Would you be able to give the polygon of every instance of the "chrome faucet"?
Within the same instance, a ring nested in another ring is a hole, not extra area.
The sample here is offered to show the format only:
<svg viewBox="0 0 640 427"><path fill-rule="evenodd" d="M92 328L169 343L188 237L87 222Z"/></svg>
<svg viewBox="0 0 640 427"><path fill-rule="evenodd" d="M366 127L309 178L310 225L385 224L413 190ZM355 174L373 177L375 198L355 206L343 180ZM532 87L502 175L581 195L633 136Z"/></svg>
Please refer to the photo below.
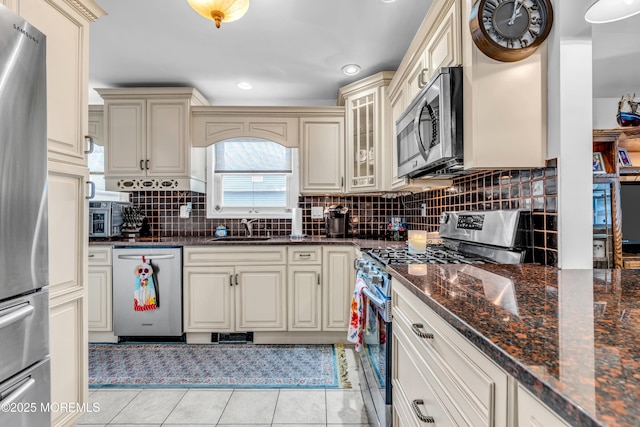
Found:
<svg viewBox="0 0 640 427"><path fill-rule="evenodd" d="M243 218L241 221L241 225L242 224L245 226L247 234L248 237L252 237L252 226L255 221L257 221L257 219L253 219L249 220Z"/></svg>

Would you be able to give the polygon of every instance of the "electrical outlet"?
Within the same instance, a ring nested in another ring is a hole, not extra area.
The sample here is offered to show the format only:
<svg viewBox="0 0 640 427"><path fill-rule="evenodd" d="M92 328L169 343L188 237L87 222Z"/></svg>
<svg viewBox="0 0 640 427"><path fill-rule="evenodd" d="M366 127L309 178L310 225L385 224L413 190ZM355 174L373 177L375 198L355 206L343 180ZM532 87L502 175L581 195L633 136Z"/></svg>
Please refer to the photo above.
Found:
<svg viewBox="0 0 640 427"><path fill-rule="evenodd" d="M311 218L314 219L322 219L323 217L323 211L324 211L322 206L313 206L311 209Z"/></svg>
<svg viewBox="0 0 640 427"><path fill-rule="evenodd" d="M421 217L425 217L427 216L426 211L426 205L427 204L423 203L421 205Z"/></svg>

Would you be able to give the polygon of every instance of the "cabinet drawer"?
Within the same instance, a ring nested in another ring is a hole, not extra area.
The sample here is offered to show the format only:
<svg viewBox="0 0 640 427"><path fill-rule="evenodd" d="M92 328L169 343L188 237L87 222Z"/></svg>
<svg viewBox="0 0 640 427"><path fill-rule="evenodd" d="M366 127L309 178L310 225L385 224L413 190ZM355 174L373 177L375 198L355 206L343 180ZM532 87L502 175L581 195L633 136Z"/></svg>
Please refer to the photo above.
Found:
<svg viewBox="0 0 640 427"><path fill-rule="evenodd" d="M238 245L236 246L206 246L184 247L184 266L246 265L261 265L286 264L286 246L250 246Z"/></svg>
<svg viewBox="0 0 640 427"><path fill-rule="evenodd" d="M399 283L394 282L392 299L395 330L403 330L410 339L420 357L429 361L429 365L451 398L474 426L492 426L506 425L506 409L496 402L506 402L507 390L507 374L498 367L414 295ZM431 333L433 338L422 338L416 332ZM417 328L413 325L424 325Z"/></svg>
<svg viewBox="0 0 640 427"><path fill-rule="evenodd" d="M88 261L89 265L112 265L111 251L113 249L109 246L89 246L88 251Z"/></svg>
<svg viewBox="0 0 640 427"><path fill-rule="evenodd" d="M392 341L393 357L393 401L394 411L398 410L400 416L408 426L422 426L427 421L419 419L420 415L432 417L434 424L441 427L456 426L472 426L455 408L443 391L442 386L425 361L416 352L409 337L401 331L394 329Z"/></svg>
<svg viewBox="0 0 640 427"><path fill-rule="evenodd" d="M562 420L559 416L540 401L521 385L519 383L517 391L517 406L518 426L523 427L547 426L562 427L567 427L570 425Z"/></svg>
<svg viewBox="0 0 640 427"><path fill-rule="evenodd" d="M322 259L320 246L289 246L288 249L288 264L321 264Z"/></svg>

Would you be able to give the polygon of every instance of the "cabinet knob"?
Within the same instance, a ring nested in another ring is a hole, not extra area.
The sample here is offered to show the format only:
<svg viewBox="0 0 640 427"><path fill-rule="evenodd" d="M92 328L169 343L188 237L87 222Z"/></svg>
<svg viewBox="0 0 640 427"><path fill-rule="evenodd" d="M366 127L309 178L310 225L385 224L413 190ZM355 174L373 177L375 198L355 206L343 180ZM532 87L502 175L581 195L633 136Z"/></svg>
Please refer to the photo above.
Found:
<svg viewBox="0 0 640 427"><path fill-rule="evenodd" d="M88 135L86 137L85 135L85 140L87 140L89 144L89 146L88 150L84 151L85 154L89 154L93 153L95 145L92 137Z"/></svg>
<svg viewBox="0 0 640 427"><path fill-rule="evenodd" d="M84 198L88 200L89 200L94 198L96 193L96 187L95 183L91 181L87 181L87 185L88 183L90 187L90 193L89 195Z"/></svg>

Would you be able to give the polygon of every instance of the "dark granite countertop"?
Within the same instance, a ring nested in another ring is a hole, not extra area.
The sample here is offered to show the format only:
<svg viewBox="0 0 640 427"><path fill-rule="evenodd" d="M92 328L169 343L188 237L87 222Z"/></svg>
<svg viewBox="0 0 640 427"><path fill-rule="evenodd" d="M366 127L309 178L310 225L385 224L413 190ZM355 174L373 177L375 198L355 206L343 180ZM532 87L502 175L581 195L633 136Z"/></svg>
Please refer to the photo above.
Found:
<svg viewBox="0 0 640 427"><path fill-rule="evenodd" d="M573 426L640 426L640 270L563 270L531 264L466 266L450 264L446 265L428 265L424 275L409 274L415 267L400 265L388 267L389 272L478 348Z"/></svg>
<svg viewBox="0 0 640 427"><path fill-rule="evenodd" d="M147 237L132 239L121 238L107 239L89 239L89 245L128 246L195 246L210 245L210 246L249 245L353 245L363 249L394 247L402 247L406 246L406 241L348 238L307 237L300 239L292 239L288 237L272 237L267 240L247 241L232 241L216 240L211 236L200 236L198 237Z"/></svg>

